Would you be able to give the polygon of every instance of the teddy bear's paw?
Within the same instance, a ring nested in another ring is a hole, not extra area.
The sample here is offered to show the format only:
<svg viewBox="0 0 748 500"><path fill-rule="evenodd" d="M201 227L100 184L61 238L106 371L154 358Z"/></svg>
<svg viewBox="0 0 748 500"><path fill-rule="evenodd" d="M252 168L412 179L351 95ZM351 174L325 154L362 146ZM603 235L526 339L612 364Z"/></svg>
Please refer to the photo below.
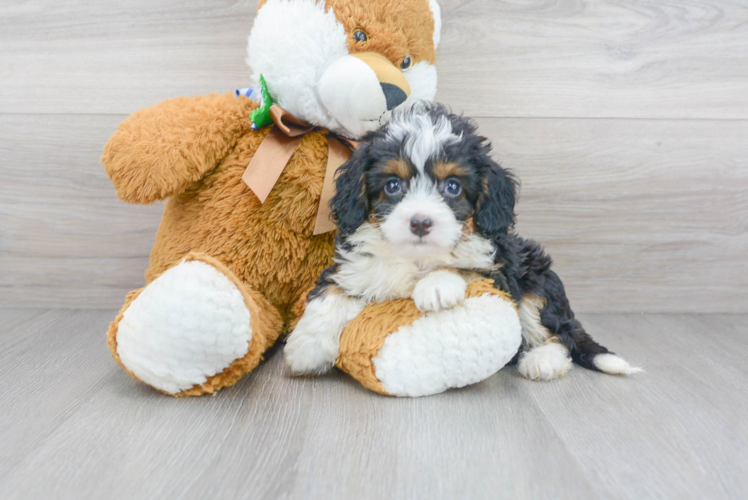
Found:
<svg viewBox="0 0 748 500"><path fill-rule="evenodd" d="M564 346L554 341L549 341L526 352L521 355L518 365L518 371L524 377L533 380L551 380L562 377L568 372L572 365L572 361L570 357L568 349Z"/></svg>
<svg viewBox="0 0 748 500"><path fill-rule="evenodd" d="M123 365L139 379L164 392L175 394L206 382L208 378L222 372L234 361L247 354L252 336L250 314L241 291L227 276L210 264L197 260L183 262L168 270L144 289L125 311L117 327L117 353Z"/></svg>
<svg viewBox="0 0 748 500"><path fill-rule="evenodd" d="M494 374L513 358L521 342L521 328L517 312L509 301L494 295L487 294L480 296L467 298L461 307L426 314L388 336L372 361L376 375L385 393L396 396L416 397L436 394L451 388L461 387L482 381Z"/></svg>
<svg viewBox="0 0 748 500"><path fill-rule="evenodd" d="M445 270L438 270L431 273L419 281L416 285L412 294L412 298L417 308L423 312L437 311L451 308L462 303L465 299L465 294L467 286L467 282L459 275L453 272Z"/></svg>

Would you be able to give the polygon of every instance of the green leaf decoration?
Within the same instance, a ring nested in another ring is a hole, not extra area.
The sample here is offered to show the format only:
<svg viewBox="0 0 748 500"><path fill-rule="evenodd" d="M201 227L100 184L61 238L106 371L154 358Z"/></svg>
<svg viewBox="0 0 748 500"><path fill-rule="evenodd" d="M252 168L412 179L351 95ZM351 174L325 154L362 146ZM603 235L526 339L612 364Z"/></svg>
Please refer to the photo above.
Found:
<svg viewBox="0 0 748 500"><path fill-rule="evenodd" d="M261 105L251 113L250 120L253 122L252 129L258 129L272 124L273 121L269 111L273 103L272 99L269 93L267 85L263 75L260 75L261 97Z"/></svg>

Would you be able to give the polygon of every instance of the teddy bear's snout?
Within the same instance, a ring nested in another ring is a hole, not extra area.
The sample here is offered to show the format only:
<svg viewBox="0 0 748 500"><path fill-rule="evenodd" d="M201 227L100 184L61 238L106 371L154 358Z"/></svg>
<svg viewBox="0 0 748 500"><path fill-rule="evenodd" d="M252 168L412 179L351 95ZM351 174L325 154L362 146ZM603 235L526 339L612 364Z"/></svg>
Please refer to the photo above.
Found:
<svg viewBox="0 0 748 500"><path fill-rule="evenodd" d="M370 131L375 130L388 121L391 111L406 101L411 93L411 88L402 71L394 66L390 61L380 54L372 52L362 52L341 57L332 63L324 72L317 85L317 92L321 102L328 112L334 118L354 137L360 137Z"/></svg>
<svg viewBox="0 0 748 500"><path fill-rule="evenodd" d="M385 96L387 108L388 112L392 110L407 100L407 94L401 89L395 85L387 83L379 83Z"/></svg>

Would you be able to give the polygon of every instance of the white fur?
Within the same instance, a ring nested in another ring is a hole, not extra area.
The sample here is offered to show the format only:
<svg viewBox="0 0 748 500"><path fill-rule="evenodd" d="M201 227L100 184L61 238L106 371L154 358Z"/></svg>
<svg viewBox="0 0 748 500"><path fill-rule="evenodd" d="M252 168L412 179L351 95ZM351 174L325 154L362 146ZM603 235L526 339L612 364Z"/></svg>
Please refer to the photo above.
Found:
<svg viewBox="0 0 748 500"><path fill-rule="evenodd" d="M522 354L518 366L519 373L526 378L536 380L550 380L561 377L567 373L572 366L572 362L567 348L559 343L552 341L551 340Z"/></svg>
<svg viewBox="0 0 748 500"><path fill-rule="evenodd" d="M382 347L372 361L375 367L377 377L386 391L392 395L415 397L436 394L451 388L457 388L482 381L499 370L514 356L521 342L521 329L517 315L509 302L495 296L486 295L466 299L463 306L438 312L432 312L401 328L386 338Z"/></svg>
<svg viewBox="0 0 748 500"><path fill-rule="evenodd" d="M593 363L595 367L604 372L609 374L626 375L643 372L643 370L639 367L633 367L624 359L614 354L598 354L593 359Z"/></svg>
<svg viewBox="0 0 748 500"><path fill-rule="evenodd" d="M398 109L393 115L388 130L388 138L395 142L404 142L404 153L419 172L423 173L426 162L430 159L439 157L445 146L459 142L461 137L453 133L450 120L444 115L439 116L435 122L427 112L422 112L425 108L417 102L412 104L413 112Z"/></svg>
<svg viewBox="0 0 748 500"><path fill-rule="evenodd" d="M438 79L436 67L427 61L422 61L412 66L411 68L403 73L411 88L411 94L408 98L405 103L396 109L408 109L418 102L423 101L433 101L436 95Z"/></svg>
<svg viewBox="0 0 748 500"><path fill-rule="evenodd" d="M300 374L322 373L330 369L334 364L338 354L339 348L340 335L347 324L360 313L365 304L360 300L340 294L329 294L310 301L307 305L304 313L293 332L288 337L284 351L286 363L294 374Z"/></svg>
<svg viewBox="0 0 748 500"><path fill-rule="evenodd" d="M347 238L347 243L353 246L353 250L338 247L339 255L336 261L339 265L333 279L347 294L360 297L367 302L389 300L410 297L418 281L433 271L443 267L462 269L487 270L494 267L493 257L495 250L490 241L476 234L464 235L453 248L431 249L431 253L420 253L407 247L392 246L384 239L380 230L366 221L354 234Z"/></svg>
<svg viewBox="0 0 748 500"><path fill-rule="evenodd" d="M433 38L435 48L439 48L442 25L441 10L439 5L436 0L429 0L429 5L433 15L435 24L435 28Z"/></svg>
<svg viewBox="0 0 748 500"><path fill-rule="evenodd" d="M522 325L522 333L525 344L528 348L533 348L545 343L551 337L551 333L542 324L540 318L540 313L545 304L541 298L535 295L528 295L523 298L519 305L520 320Z"/></svg>
<svg viewBox="0 0 748 500"><path fill-rule="evenodd" d="M460 304L465 300L465 295L467 286L467 282L459 274L445 270L438 270L431 273L419 281L416 285L413 292L412 297L417 308L422 312L437 311L450 308Z"/></svg>
<svg viewBox="0 0 748 500"><path fill-rule="evenodd" d="M372 80L373 71L364 63L358 64L350 60L345 29L337 20L332 9L327 9L324 2L313 0L269 0L259 11L249 38L247 63L252 67L252 86L258 89L260 74L264 75L271 95L278 104L300 119L352 138L358 138L368 131L377 129L391 119L381 87ZM411 87L411 96L399 107L408 107L418 99L432 100L436 92L436 68L425 60L403 73ZM437 25L441 24L437 5L430 5ZM438 29L434 35L438 42Z"/></svg>
<svg viewBox="0 0 748 500"><path fill-rule="evenodd" d="M332 10L326 10L325 3L314 0L269 0L258 12L249 38L248 63L253 70L252 77L253 86L257 87L260 74L264 75L273 99L285 109L300 119L337 131L345 130L339 121L329 113L321 103L317 93L317 84L326 69L336 60L348 55L347 36L343 25L338 22Z"/></svg>
<svg viewBox="0 0 748 500"><path fill-rule="evenodd" d="M440 252L454 248L463 234L463 224L456 219L453 211L445 202L433 181L425 175L419 175L413 179L412 183L404 197L386 217L380 226L383 236L393 248L400 248L407 247L412 253L421 254ZM418 236L412 232L410 226L411 220L416 215L429 218L433 224L429 233L423 236Z"/></svg>
<svg viewBox="0 0 748 500"><path fill-rule="evenodd" d="M348 55L338 59L331 64L322 75L317 85L317 93L323 106L337 119L350 135L360 137L371 131L376 130L389 121L391 113L387 108L386 99L377 76L373 69L361 59Z"/></svg>
<svg viewBox="0 0 748 500"><path fill-rule="evenodd" d="M241 292L225 275L210 265L199 261L182 262L168 270L153 282L130 304L118 326L117 352L123 364L141 380L161 390L174 394L206 382L207 378L221 372L233 362L247 353L252 334L250 326L250 315Z"/></svg>

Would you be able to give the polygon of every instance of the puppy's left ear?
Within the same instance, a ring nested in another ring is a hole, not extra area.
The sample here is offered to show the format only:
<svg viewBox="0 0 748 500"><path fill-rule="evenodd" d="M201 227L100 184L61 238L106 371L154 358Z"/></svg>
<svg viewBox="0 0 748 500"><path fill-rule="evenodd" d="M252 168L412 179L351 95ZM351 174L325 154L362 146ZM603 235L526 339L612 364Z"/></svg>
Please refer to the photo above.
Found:
<svg viewBox="0 0 748 500"><path fill-rule="evenodd" d="M335 181L336 191L330 202L331 211L333 220L342 234L350 234L356 231L366 220L368 213L368 198L366 192L366 173L368 165L371 160L369 153L369 147L366 143L350 157L338 170Z"/></svg>
<svg viewBox="0 0 748 500"><path fill-rule="evenodd" d="M490 237L507 233L508 229L513 226L515 219L514 209L516 200L517 182L511 173L501 167L486 154L483 162L482 191L478 199L474 219L477 229L483 236Z"/></svg>

